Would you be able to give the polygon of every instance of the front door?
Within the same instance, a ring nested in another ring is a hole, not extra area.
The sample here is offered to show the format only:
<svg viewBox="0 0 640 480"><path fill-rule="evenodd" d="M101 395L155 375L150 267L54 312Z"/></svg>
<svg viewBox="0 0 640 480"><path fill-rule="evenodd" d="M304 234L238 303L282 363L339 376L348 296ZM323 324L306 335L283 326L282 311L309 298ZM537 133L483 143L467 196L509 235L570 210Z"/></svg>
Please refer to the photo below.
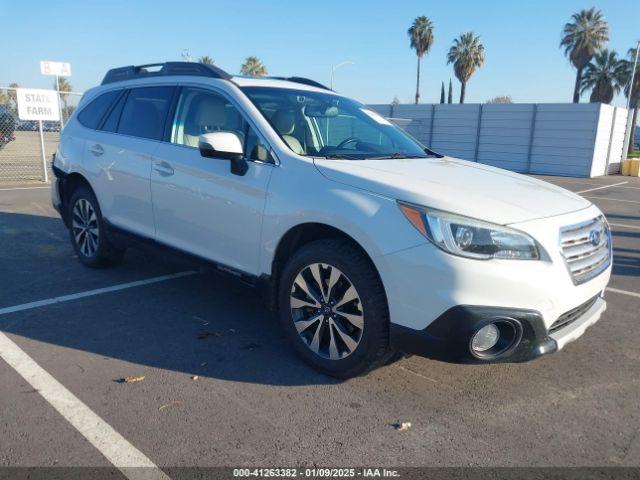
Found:
<svg viewBox="0 0 640 480"><path fill-rule="evenodd" d="M237 109L225 96L212 90L193 87L182 87L174 117L170 143L163 143L154 154L151 176L151 190L157 241L187 252L251 274L258 273L260 235L268 185L274 166L269 149ZM198 147L198 135L214 131L229 131L235 133L242 141L248 165L247 173L241 177L230 172L230 160L201 157Z"/></svg>

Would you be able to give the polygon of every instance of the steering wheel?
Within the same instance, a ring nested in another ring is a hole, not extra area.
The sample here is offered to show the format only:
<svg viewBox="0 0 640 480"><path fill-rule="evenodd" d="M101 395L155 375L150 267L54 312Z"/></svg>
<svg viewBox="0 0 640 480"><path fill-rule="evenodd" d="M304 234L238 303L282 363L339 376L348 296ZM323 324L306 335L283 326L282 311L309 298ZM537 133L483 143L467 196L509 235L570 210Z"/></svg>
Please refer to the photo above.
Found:
<svg viewBox="0 0 640 480"><path fill-rule="evenodd" d="M358 142L360 141L360 139L352 136L353 137L349 137L339 143L336 147L338 149L343 148L347 145L351 143Z"/></svg>

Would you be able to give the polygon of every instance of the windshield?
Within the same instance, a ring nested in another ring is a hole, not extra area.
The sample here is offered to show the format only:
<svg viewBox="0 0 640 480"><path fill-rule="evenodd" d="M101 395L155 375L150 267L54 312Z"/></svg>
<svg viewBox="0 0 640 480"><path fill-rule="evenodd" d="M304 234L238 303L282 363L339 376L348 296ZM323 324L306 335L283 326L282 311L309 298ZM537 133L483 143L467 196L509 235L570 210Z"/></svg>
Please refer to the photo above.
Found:
<svg viewBox="0 0 640 480"><path fill-rule="evenodd" d="M301 90L263 87L245 87L241 89L256 106L293 152L301 155L348 159L383 158L411 158L428 156L423 146L378 114L364 105L352 100L332 94Z"/></svg>

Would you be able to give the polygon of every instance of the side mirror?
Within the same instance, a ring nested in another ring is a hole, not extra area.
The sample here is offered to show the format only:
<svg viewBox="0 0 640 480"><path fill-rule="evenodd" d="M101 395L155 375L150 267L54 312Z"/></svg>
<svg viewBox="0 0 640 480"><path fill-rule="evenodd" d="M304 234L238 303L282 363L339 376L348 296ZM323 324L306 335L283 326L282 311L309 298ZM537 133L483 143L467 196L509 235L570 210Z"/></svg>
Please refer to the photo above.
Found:
<svg viewBox="0 0 640 480"><path fill-rule="evenodd" d="M232 132L219 131L207 133L199 136L199 149L201 156L209 158L217 158L231 160L231 172L237 175L244 175L249 167L243 157L243 146L238 136Z"/></svg>

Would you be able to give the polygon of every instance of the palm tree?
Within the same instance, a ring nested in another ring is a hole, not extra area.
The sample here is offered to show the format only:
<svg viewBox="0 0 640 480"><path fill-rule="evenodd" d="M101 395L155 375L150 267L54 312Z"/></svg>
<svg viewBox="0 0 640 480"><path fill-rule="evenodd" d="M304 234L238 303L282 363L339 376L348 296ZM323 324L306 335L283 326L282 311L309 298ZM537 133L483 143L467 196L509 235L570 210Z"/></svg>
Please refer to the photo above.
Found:
<svg viewBox="0 0 640 480"><path fill-rule="evenodd" d="M624 84L624 77L619 59L616 52L605 49L594 56L594 60L585 67L581 85L581 93L591 90L590 102L611 103L615 94L619 92Z"/></svg>
<svg viewBox="0 0 640 480"><path fill-rule="evenodd" d="M418 104L420 97L419 91L420 79L420 67L422 57L429 52L434 41L433 29L433 25L430 19L425 16L419 16L414 21L412 25L408 30L407 33L410 38L410 47L415 50L418 58L417 67L417 77L416 86L415 103Z"/></svg>
<svg viewBox="0 0 640 480"><path fill-rule="evenodd" d="M266 66L262 62L258 57L254 56L250 56L246 58L244 63L242 64L240 72L244 75L259 76L264 76L268 74Z"/></svg>
<svg viewBox="0 0 640 480"><path fill-rule="evenodd" d="M630 99L629 104L633 112L632 125L628 152L632 151L634 147L636 129L634 128L637 124L637 115L640 108L640 62L636 65L635 76L633 74L633 69L636 53L636 48L631 48L628 52L628 58L620 61L619 68L625 96ZM631 85L631 80L633 76L633 85Z"/></svg>
<svg viewBox="0 0 640 480"><path fill-rule="evenodd" d="M17 103L17 93L15 89L19 88L19 84L14 82L13 82L9 84L9 90L7 91L8 99L9 100L13 103L13 107L16 112L17 112L18 108Z"/></svg>
<svg viewBox="0 0 640 480"><path fill-rule="evenodd" d="M60 99L62 102L65 110L67 107L67 101L69 94L68 92L72 92L72 87L68 80L64 77L59 77L56 86L56 81L54 81L53 88L58 90Z"/></svg>
<svg viewBox="0 0 640 480"><path fill-rule="evenodd" d="M570 61L577 70L573 98L573 103L579 103L580 89L582 82L582 75L584 69L597 51L601 50L604 45L609 39L609 33L608 24L600 11L592 8L590 9L584 9L579 12L572 15L572 22L566 23L563 30L563 36L559 46L564 48L564 54L568 56Z"/></svg>
<svg viewBox="0 0 640 480"><path fill-rule="evenodd" d="M478 36L474 36L473 32L468 32L460 35L454 42L447 55L447 64L454 64L454 73L461 83L460 104L464 103L466 89L466 85L475 70L483 66L485 58L485 49Z"/></svg>
<svg viewBox="0 0 640 480"><path fill-rule="evenodd" d="M205 56L201 56L198 60L199 63L209 65L213 65L214 63L214 59L211 57L207 55L203 55Z"/></svg>

